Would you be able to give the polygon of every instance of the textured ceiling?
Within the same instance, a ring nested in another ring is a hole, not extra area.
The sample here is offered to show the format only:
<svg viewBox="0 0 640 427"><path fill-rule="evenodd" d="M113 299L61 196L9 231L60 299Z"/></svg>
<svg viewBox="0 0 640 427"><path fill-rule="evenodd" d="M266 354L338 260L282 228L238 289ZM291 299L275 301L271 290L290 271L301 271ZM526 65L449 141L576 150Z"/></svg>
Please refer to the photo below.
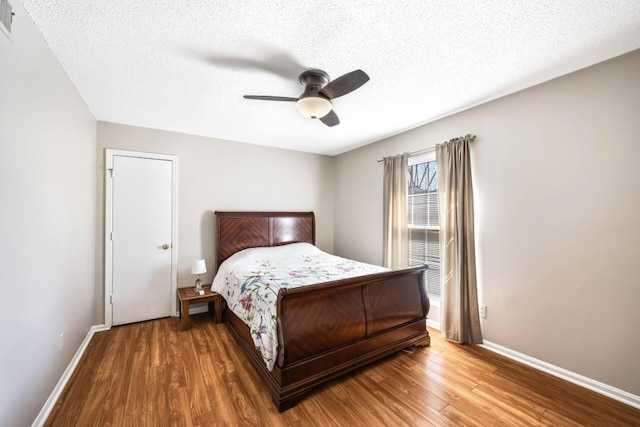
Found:
<svg viewBox="0 0 640 427"><path fill-rule="evenodd" d="M22 0L26 8L95 117L99 120L332 155L379 140L444 116L622 54L640 47L640 2L636 0L587 0L401 1L391 0L255 1L95 0ZM342 123L332 128L298 114L294 103L246 100L244 94L298 97L303 89L296 77L306 68L321 68L334 78L356 69L363 69L372 79L356 91L334 100L334 108Z"/></svg>

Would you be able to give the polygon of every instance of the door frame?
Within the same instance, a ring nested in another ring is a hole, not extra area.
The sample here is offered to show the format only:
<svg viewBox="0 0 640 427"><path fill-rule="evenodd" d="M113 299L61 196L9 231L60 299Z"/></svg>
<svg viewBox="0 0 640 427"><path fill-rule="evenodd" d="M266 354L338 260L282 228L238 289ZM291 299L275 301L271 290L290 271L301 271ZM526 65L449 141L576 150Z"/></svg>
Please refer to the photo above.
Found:
<svg viewBox="0 0 640 427"><path fill-rule="evenodd" d="M104 249L105 253L104 264L104 320L106 328L111 328L113 321L113 307L111 302L113 287L113 247L111 237L113 226L112 210L113 202L113 189L112 176L114 157L118 156L170 161L172 166L172 210L171 214L172 220L171 229L171 289L172 295L176 295L177 289L177 253L178 249L177 240L178 187L178 156L172 155L140 152L111 149L105 149L105 176ZM177 316L177 305L176 298L171 298L171 312L173 316Z"/></svg>

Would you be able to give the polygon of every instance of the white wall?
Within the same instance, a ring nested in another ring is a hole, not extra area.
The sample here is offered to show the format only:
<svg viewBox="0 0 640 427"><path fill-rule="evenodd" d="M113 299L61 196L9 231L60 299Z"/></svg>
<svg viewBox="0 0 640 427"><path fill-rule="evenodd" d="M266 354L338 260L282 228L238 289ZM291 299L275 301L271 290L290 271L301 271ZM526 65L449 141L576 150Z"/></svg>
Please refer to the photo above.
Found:
<svg viewBox="0 0 640 427"><path fill-rule="evenodd" d="M0 32L0 287L3 303L0 312L0 426L26 426L33 422L92 325L94 297L95 151L95 120L19 2L12 2L15 11L12 42ZM58 351L58 335L64 332L64 347Z"/></svg>
<svg viewBox="0 0 640 427"><path fill-rule="evenodd" d="M382 164L375 162L387 155L427 148L456 136L474 133L478 137L471 147L475 194L478 273L481 301L488 306L488 318L482 322L486 340L640 396L640 342L637 338L640 321L640 96L640 50L423 126L391 138L336 157L335 228L335 253L377 264L382 261Z"/></svg>
<svg viewBox="0 0 640 427"><path fill-rule="evenodd" d="M178 155L179 161L178 200L178 287L193 286L194 278L190 273L192 259L204 257L207 263L208 273L202 277L204 283L211 283L214 274L215 250L215 210L266 211L314 211L316 216L316 235L318 247L333 252L333 221L334 209L333 198L334 180L333 165L334 161L331 157L176 133L102 122L98 122L97 188L98 194L97 212L99 228L96 246L97 262L95 322L102 323L104 314L103 260L104 168L104 148Z"/></svg>

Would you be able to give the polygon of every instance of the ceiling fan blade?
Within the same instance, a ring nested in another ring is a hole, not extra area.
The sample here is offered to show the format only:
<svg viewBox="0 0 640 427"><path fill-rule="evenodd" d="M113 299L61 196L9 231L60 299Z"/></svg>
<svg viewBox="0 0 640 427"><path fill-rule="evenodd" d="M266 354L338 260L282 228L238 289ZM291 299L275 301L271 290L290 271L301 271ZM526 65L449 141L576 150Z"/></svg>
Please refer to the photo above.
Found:
<svg viewBox="0 0 640 427"><path fill-rule="evenodd" d="M333 99L349 93L357 89L369 81L369 77L363 70L356 70L339 77L328 84L319 92L331 99Z"/></svg>
<svg viewBox="0 0 640 427"><path fill-rule="evenodd" d="M273 101L287 101L294 102L298 101L298 98L287 97L275 96L264 96L248 95L244 95L245 100L246 99L264 100Z"/></svg>
<svg viewBox="0 0 640 427"><path fill-rule="evenodd" d="M337 126L340 122L340 121L336 113L332 110L331 110L328 114L320 118L320 122L321 121L326 125L330 127Z"/></svg>

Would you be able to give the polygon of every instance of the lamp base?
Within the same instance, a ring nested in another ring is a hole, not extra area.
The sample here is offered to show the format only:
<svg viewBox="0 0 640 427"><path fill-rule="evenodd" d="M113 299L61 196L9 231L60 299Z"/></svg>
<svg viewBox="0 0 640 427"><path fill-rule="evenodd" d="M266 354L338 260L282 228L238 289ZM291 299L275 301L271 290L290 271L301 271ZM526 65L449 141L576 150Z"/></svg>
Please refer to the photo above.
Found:
<svg viewBox="0 0 640 427"><path fill-rule="evenodd" d="M204 292L202 286L202 282L199 276L197 277L195 284L194 291L199 293L201 294Z"/></svg>

